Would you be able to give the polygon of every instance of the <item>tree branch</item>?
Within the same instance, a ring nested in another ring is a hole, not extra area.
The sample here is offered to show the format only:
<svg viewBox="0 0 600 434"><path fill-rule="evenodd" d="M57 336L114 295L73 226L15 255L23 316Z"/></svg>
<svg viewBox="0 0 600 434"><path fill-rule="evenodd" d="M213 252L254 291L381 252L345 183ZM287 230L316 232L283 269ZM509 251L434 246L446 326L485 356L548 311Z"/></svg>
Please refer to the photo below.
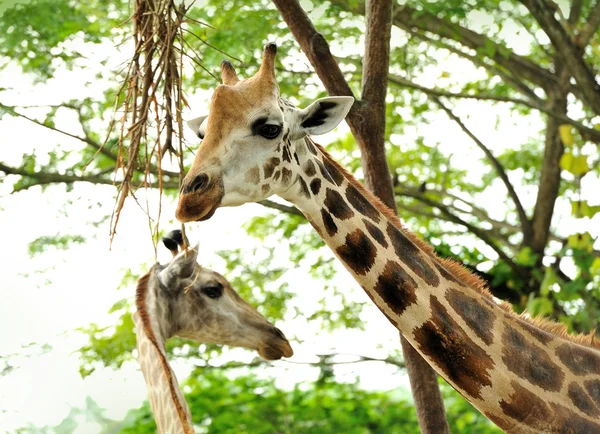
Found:
<svg viewBox="0 0 600 434"><path fill-rule="evenodd" d="M407 87L419 90L428 95L452 98L486 100L519 104L535 109L554 117L565 123L572 125L588 139L596 142L600 142L600 131L585 125L581 121L574 120L563 114L551 110L548 106L537 100L528 100L520 98L498 96L492 95L474 95L462 93L457 93L430 88L425 87L411 81L403 77L389 73L388 80L392 83L401 86Z"/></svg>
<svg viewBox="0 0 600 434"><path fill-rule="evenodd" d="M472 233L483 241L493 249L503 261L507 263L519 276L523 276L523 271L496 243L488 234L487 232L467 222L454 214L450 211L448 206L438 202L417 191L406 189L400 189L402 195L414 198L430 206L438 209L446 216L447 220L465 227Z"/></svg>
<svg viewBox="0 0 600 434"><path fill-rule="evenodd" d="M531 222L533 232L530 246L534 252L543 255L544 250L548 240L555 203L558 196L561 179L560 159L564 152L564 146L559 135L559 124L556 119L552 117L548 117L546 125L545 147L543 156L539 186ZM555 94L551 94L551 108L556 111L561 111L566 114L566 94L557 89Z"/></svg>
<svg viewBox="0 0 600 434"><path fill-rule="evenodd" d="M396 26L408 31L415 29L436 34L441 37L448 38L474 50L486 50L490 53L482 53L492 59L498 64L526 79L542 87L547 88L558 81L555 75L531 61L514 53L509 49L496 43L485 36L459 25L437 17L423 10L418 10L405 5L398 5L394 14L393 23ZM344 9L356 14L364 14L366 4L362 1L348 2L341 0L332 0L333 3Z"/></svg>
<svg viewBox="0 0 600 434"><path fill-rule="evenodd" d="M600 25L600 0L597 0L588 17L586 23L582 27L580 32L578 36L575 40L576 45L581 49L583 49L587 46L598 29Z"/></svg>
<svg viewBox="0 0 600 434"><path fill-rule="evenodd" d="M82 137L59 129L50 125L44 123L30 117L15 110L14 107L5 105L0 103L0 108L7 110L11 114L15 116L20 117L29 121L35 124L64 135L78 140L92 147L113 160L113 161L117 161L117 156L104 147L99 143L86 136ZM61 105L63 107L74 109L71 106ZM85 134L85 128L84 131Z"/></svg>
<svg viewBox="0 0 600 434"><path fill-rule="evenodd" d="M324 38L315 28L310 19L297 0L272 0L297 41L329 93L331 95L354 96L344 77L344 76L339 66L331 54L328 44Z"/></svg>
<svg viewBox="0 0 600 434"><path fill-rule="evenodd" d="M393 357L379 358L355 354L343 354L333 353L331 354L320 354L316 355L320 360L317 362L304 362L288 360L281 360L283 363L299 365L307 365L317 367L324 367L342 365L353 364L367 362L379 362L393 365L401 369L406 367L403 361ZM228 362L221 365L212 365L207 363L206 365L196 365L195 369L199 369L203 370L208 369L227 369L250 368L268 365L273 363L257 358L248 363L240 362ZM335 356L351 356L356 358L354 360L342 361L337 362L332 360Z"/></svg>
<svg viewBox="0 0 600 434"><path fill-rule="evenodd" d="M35 124L48 129L78 140L88 145L117 163L119 157L113 153L102 144L92 139L82 117L82 114L79 107L71 104L65 104L41 106L23 106L23 108L42 107L62 107L77 111L79 120L84 133L84 137L73 134L44 123L32 118L17 111L11 106L7 106L0 103L0 107L8 111L11 115L23 118ZM162 175L166 175L172 178L176 178L180 176L180 173L161 169ZM158 168L152 164L151 169L156 173L158 172Z"/></svg>
<svg viewBox="0 0 600 434"><path fill-rule="evenodd" d="M63 183L86 182L94 184L107 185L115 186L115 182L110 178L96 174L97 175L78 175L64 174L53 172L30 172L21 168L16 168L0 163L0 171L8 175L18 175L32 179L33 181L22 188L17 189L12 192L22 191L37 185L47 185L57 183ZM163 188L178 189L178 182L169 181L162 183ZM152 188L158 188L158 182L148 183L144 182L141 186L146 186Z"/></svg>
<svg viewBox="0 0 600 434"><path fill-rule="evenodd" d="M266 207L274 209L290 214L300 216L304 218L304 214L294 206L290 206L282 204L269 200L258 201L257 203Z"/></svg>
<svg viewBox="0 0 600 434"><path fill-rule="evenodd" d="M596 81L592 73L584 61L577 48L563 27L554 16L555 10L544 0L520 0L527 7L551 41L563 63L570 73L575 79L583 93L584 98L596 114L600 114L600 86Z"/></svg>
<svg viewBox="0 0 600 434"><path fill-rule="evenodd" d="M372 72L379 77L379 81L363 76L364 83L363 96L370 99L364 104L355 102L346 119L361 151L362 164L367 185L378 197L392 209L396 210L394 193L386 158L384 136L379 132L385 133L385 100L389 59L389 41L391 29L388 23L391 17L392 0L369 0L366 19L367 28L365 44L365 58L369 60L363 72ZM352 95L352 92L331 52L323 36L318 33L297 0L272 0L324 84L330 95ZM400 337L421 428L424 433L445 433L449 432L442 400L437 381L437 374L408 343L404 338ZM374 88L374 86L382 86L383 90ZM383 106L383 116L378 114ZM379 102L374 98L382 98Z"/></svg>
<svg viewBox="0 0 600 434"><path fill-rule="evenodd" d="M466 126L459 118L436 97L434 95L433 99L446 113L477 145L484 153L498 174L498 175L505 185L509 195L515 205L523 233L524 241L528 242L532 235L531 224L521 202L502 165L495 157L492 153Z"/></svg>

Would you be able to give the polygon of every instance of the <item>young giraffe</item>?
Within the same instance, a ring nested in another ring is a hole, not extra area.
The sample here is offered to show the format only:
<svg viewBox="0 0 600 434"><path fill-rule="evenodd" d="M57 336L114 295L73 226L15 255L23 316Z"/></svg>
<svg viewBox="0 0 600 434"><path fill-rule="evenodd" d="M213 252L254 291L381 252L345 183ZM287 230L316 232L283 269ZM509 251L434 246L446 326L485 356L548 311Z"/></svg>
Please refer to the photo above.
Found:
<svg viewBox="0 0 600 434"><path fill-rule="evenodd" d="M159 433L178 434L194 434L190 411L179 387L176 377L167 360L165 349L166 340L175 335L201 342L224 344L256 349L265 360L274 360L293 356L293 350L282 332L271 324L251 306L243 300L220 274L202 267L196 263L198 251L197 247L178 253L178 244L182 245L181 231L172 231L168 238L162 239L165 245L173 254L174 258L166 267L158 264L139 280L136 295L136 311L133 315L136 330L138 358L147 386L150 404L155 417Z"/></svg>
<svg viewBox="0 0 600 434"><path fill-rule="evenodd" d="M255 77L240 81L229 61L221 64L223 84L217 87L211 100L210 115L189 122L202 141L181 189L176 215L181 222L204 220L211 217L219 206L231 206L264 199L275 193L296 205L377 306L442 377L499 427L509 433L600 433L600 343L591 336L569 336L562 325L515 315L508 305L495 303L482 281L456 262L437 258L432 247L402 227L396 216L331 158L325 150L311 140L309 135L329 132L344 118L353 102L352 97L331 97L318 100L305 109L299 110L280 98L274 72L275 44L267 44L262 64Z"/></svg>

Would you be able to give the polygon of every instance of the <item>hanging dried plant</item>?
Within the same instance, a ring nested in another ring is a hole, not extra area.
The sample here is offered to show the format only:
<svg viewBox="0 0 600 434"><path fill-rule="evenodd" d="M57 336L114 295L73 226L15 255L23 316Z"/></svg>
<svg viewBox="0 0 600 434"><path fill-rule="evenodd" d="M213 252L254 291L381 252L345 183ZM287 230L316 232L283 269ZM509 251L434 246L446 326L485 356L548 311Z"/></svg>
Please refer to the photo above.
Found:
<svg viewBox="0 0 600 434"><path fill-rule="evenodd" d="M122 101L117 109L122 115L116 122L120 125L118 161L115 176L121 176L116 203L111 220L110 240L114 238L122 209L126 198L134 193L137 188L155 186L162 196L164 175L175 179L178 175L180 184L184 176L183 157L183 125L181 113L184 105L188 106L183 93L181 80L183 64L185 23L192 20L185 16L193 2L187 6L182 2L177 5L173 0L134 0L133 29L134 53L126 69L126 76L116 98ZM176 156L179 162L179 173L164 171L162 167L163 157L169 153ZM158 221L160 217L161 205L159 200L158 215L154 225L149 214L149 225L156 241L158 237ZM154 130L149 135L149 127Z"/></svg>

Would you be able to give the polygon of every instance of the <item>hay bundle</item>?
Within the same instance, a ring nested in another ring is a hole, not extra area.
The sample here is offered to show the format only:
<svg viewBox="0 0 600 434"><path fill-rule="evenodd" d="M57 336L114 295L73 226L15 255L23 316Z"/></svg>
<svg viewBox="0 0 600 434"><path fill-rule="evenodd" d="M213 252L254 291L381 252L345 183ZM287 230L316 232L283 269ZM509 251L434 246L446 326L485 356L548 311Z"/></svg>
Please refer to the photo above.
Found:
<svg viewBox="0 0 600 434"><path fill-rule="evenodd" d="M184 23L192 19L186 17L187 8L182 1L178 6L171 0L134 0L133 25L134 54L127 66L125 79L117 97L117 109L122 115L117 122L120 126L118 159L116 172L121 178L117 198L111 221L111 242L115 235L118 222L126 197L140 187L157 187L162 196L164 175L175 178L179 175L179 185L183 178L183 126L181 114L185 101L181 82L185 42L184 37ZM179 173L162 170L162 159L168 153L177 156L179 161ZM149 214L149 223L156 243L159 229L158 224L161 206L159 200L158 215L155 225Z"/></svg>

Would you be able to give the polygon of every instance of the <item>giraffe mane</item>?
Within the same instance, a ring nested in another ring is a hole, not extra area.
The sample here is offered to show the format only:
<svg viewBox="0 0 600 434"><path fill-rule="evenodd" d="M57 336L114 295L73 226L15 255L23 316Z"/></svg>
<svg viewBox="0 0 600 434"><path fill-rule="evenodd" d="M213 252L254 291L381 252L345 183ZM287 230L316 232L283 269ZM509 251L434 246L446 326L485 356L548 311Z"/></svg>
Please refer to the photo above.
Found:
<svg viewBox="0 0 600 434"><path fill-rule="evenodd" d="M600 348L600 341L595 335L595 329L588 334L570 334L566 325L558 322L540 317L532 317L525 312L519 314L515 313L511 305L504 301L497 303L488 288L487 283L480 277L472 273L456 260L448 258L440 258L435 252L432 246L412 232L405 228L397 214L386 205L344 168L320 145L314 142L311 138L307 137L320 151L325 158L368 200L393 224L421 250L446 270L455 278L470 288L475 290L495 304L499 306L507 313L545 332L583 346L595 348Z"/></svg>
<svg viewBox="0 0 600 434"><path fill-rule="evenodd" d="M177 396L175 388L174 380L170 366L164 354L159 345L155 334L150 322L150 317L147 309L146 300L146 296L148 292L148 284L156 267L152 267L150 271L140 278L137 285L135 301L136 307L148 339L155 348L159 356L161 367L168 381L171 398L174 404L180 421L186 433L194 434L187 422L186 413Z"/></svg>

